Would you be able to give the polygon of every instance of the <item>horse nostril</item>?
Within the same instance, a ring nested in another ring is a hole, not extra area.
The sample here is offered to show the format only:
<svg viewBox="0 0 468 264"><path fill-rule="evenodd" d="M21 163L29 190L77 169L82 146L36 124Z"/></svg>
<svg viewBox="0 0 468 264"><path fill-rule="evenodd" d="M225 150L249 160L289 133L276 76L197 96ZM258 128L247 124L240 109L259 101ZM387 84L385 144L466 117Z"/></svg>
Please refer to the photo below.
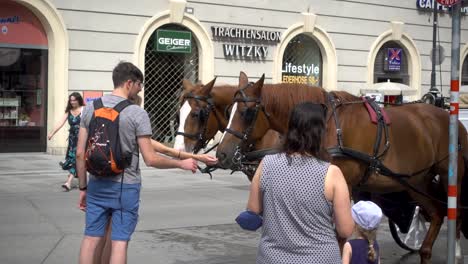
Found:
<svg viewBox="0 0 468 264"><path fill-rule="evenodd" d="M220 160L225 160L226 158L226 154L224 153L220 153L219 152L218 157Z"/></svg>

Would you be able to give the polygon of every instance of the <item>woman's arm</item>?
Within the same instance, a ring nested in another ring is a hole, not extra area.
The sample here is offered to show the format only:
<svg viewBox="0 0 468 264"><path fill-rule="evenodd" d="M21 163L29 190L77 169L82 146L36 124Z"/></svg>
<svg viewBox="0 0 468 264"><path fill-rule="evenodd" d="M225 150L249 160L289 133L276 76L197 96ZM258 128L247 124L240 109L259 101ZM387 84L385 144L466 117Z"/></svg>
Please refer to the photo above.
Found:
<svg viewBox="0 0 468 264"><path fill-rule="evenodd" d="M352 254L352 248L349 242L346 242L343 248L342 259L342 263L345 264L349 264L351 260Z"/></svg>
<svg viewBox="0 0 468 264"><path fill-rule="evenodd" d="M68 116L68 113L65 113L61 120L58 122L52 131L53 132L50 132L48 136L48 140L51 140L53 136L54 136L57 131L61 129L67 120Z"/></svg>
<svg viewBox="0 0 468 264"><path fill-rule="evenodd" d="M338 167L334 165L330 165L326 177L325 183L327 187L332 187L332 196L333 208L335 220L335 225L337 232L340 237L346 238L352 235L354 228L354 220L352 219L351 212L350 196L347 184L341 171Z"/></svg>
<svg viewBox="0 0 468 264"><path fill-rule="evenodd" d="M258 214L261 214L263 210L263 202L260 187L260 180L262 171L263 163L261 161L258 167L252 180L250 188L250 192L247 206L247 210L251 211Z"/></svg>
<svg viewBox="0 0 468 264"><path fill-rule="evenodd" d="M200 161L208 165L213 165L217 163L217 158L214 157L210 155L204 154L194 154L178 150L168 147L161 143L152 139L151 140L151 144L154 150L158 152L166 155L172 157L180 159L185 159L192 158L196 160Z"/></svg>

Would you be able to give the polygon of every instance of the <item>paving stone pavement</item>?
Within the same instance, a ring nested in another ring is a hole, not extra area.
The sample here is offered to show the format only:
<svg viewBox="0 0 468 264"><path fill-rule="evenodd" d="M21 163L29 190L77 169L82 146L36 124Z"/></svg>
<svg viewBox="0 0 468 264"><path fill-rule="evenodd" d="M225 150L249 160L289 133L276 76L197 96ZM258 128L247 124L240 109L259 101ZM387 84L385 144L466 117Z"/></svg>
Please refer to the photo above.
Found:
<svg viewBox="0 0 468 264"><path fill-rule="evenodd" d="M234 222L235 215L245 208L248 193L249 183L245 176L239 173L231 174L227 171L214 171L213 180L207 175L189 173L178 170L161 170L149 168L142 164L143 184L141 199L140 220L129 247L128 263L194 264L255 263L256 248L261 233L243 231ZM16 154L0 154L0 264L14 264L43 263L47 264L70 263L77 263L79 248L84 225L84 214L76 208L79 191L63 192L60 186L65 180L67 173L59 168L58 163L63 157L37 153L20 153ZM384 219L378 237L382 250L382 263L416 263L420 260L417 254L409 254L397 246L390 235L387 223ZM433 263L445 263L446 249L445 228L434 246ZM463 240L463 252L468 254L468 242Z"/></svg>

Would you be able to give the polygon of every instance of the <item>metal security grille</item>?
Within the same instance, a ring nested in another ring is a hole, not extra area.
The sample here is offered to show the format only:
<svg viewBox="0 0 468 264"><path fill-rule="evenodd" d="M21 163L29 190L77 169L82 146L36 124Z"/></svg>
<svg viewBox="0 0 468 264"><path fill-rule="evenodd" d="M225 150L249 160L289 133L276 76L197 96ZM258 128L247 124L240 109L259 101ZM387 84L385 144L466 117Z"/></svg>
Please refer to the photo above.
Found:
<svg viewBox="0 0 468 264"><path fill-rule="evenodd" d="M158 52L155 50L156 30L148 42L146 47L145 58L145 83L144 106L149 115L152 124L153 138L161 142L173 142L177 128L178 122L176 117L178 108L178 99L182 89L182 80L187 79L194 83L198 81L198 48L192 33L192 54ZM178 25L168 24L159 28L161 29L191 31L186 28Z"/></svg>
<svg viewBox="0 0 468 264"><path fill-rule="evenodd" d="M304 34L300 34L295 37L288 43L283 56L282 82L293 83L299 83L316 86L322 86L322 56L319 48L314 39Z"/></svg>

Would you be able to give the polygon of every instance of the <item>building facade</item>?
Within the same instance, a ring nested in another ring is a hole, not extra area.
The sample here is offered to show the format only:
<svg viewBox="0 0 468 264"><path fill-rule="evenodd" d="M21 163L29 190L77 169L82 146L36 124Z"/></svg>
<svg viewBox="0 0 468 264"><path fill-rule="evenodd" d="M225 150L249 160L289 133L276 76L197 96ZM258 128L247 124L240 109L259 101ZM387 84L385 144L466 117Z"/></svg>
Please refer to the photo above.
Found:
<svg viewBox="0 0 468 264"><path fill-rule="evenodd" d="M88 0L0 0L0 152L40 151L59 154L65 151L67 131L63 129L53 141L47 141L47 134L63 115L68 95L73 92L81 92L87 102L112 91L111 71L120 60L133 62L145 72L144 107L150 114L155 138L166 143L173 140L176 122L177 100L180 93L183 79L206 83L217 76L217 83L238 84L239 71L244 71L252 81L265 74L267 83L288 82L321 86L329 90L344 90L356 95L371 90L375 83L390 81L406 85L405 100L418 99L429 90L431 77L432 23L432 0L388 0L384 2L377 0L293 0L287 1L221 0L138 0L134 1ZM452 22L449 9L439 6L438 44L443 53L437 66L437 88L446 94L450 91L451 35ZM468 7L463 7L461 18L460 78L463 92L468 92Z"/></svg>

